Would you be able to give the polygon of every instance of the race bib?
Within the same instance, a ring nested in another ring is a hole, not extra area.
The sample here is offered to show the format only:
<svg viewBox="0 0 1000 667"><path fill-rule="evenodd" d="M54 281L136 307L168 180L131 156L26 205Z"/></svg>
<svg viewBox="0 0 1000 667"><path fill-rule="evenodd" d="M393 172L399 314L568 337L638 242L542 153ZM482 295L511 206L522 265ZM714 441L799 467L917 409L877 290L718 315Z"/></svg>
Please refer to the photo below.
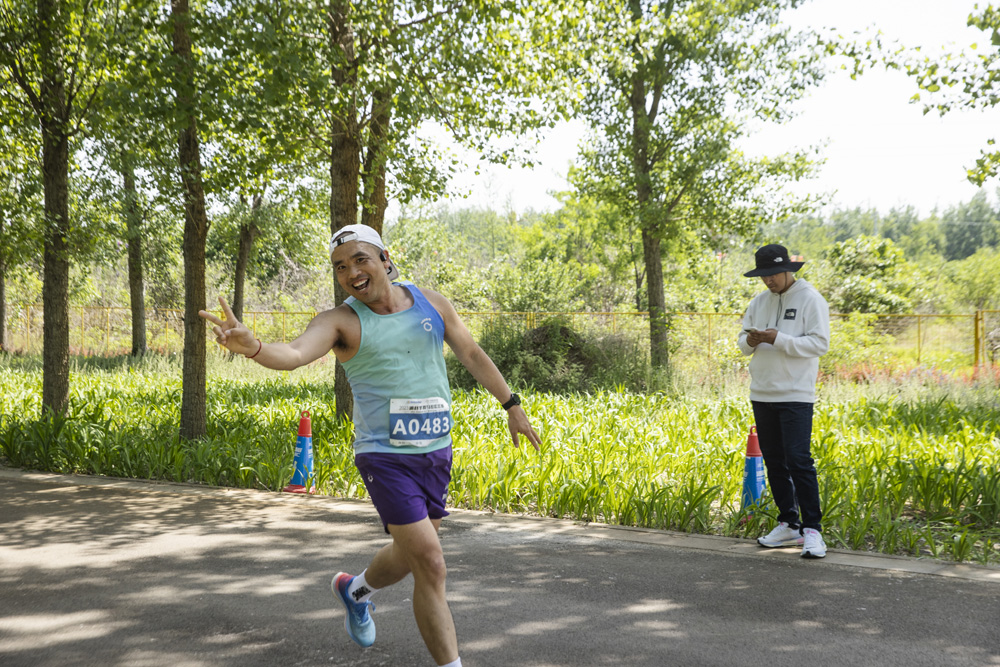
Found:
<svg viewBox="0 0 1000 667"><path fill-rule="evenodd" d="M390 399L390 436L389 445L400 447L425 447L449 433L451 428L451 417L449 402L439 396L419 399Z"/></svg>

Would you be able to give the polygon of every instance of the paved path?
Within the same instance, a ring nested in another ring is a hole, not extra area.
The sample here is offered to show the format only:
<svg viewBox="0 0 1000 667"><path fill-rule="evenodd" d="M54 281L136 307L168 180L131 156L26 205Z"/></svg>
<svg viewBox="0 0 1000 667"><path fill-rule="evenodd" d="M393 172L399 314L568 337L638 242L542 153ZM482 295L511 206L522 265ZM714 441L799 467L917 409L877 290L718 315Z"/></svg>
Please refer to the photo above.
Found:
<svg viewBox="0 0 1000 667"><path fill-rule="evenodd" d="M834 551L823 561L802 560L793 549L765 550L742 540L455 512L441 531L449 567L449 595L466 667L705 666L950 666L1000 665L1000 570ZM364 502L83 477L34 474L0 468L0 666L288 666L293 665L432 666L411 616L409 579L375 596L378 639L371 649L359 649L343 633L343 612L329 591L329 579L337 570L359 571L385 539L374 511Z"/></svg>

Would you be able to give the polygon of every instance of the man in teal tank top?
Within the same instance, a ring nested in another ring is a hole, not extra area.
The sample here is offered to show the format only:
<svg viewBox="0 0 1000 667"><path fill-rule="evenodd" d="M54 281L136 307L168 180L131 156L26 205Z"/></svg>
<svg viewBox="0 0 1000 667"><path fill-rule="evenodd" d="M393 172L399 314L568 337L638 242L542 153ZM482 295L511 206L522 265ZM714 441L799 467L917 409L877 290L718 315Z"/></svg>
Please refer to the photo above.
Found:
<svg viewBox="0 0 1000 667"><path fill-rule="evenodd" d="M512 442L518 447L523 434L537 450L540 441L519 402L490 358L474 340L450 302L441 295L406 282L393 282L396 271L377 231L364 225L348 225L337 231L329 246L337 282L351 295L342 305L317 315L299 337L289 343L264 343L234 317L226 301L219 299L227 319L223 320L203 310L200 315L212 323L217 342L231 350L275 370L290 370L308 364L332 350L347 372L354 399L355 463L392 541L377 552L366 570L356 577L338 572L330 585L347 610L345 627L350 637L361 646L370 646L375 640L375 628L369 610L373 593L414 574L413 607L417 625L432 656L439 666L461 667L454 624L446 599L446 565L437 532L444 515L451 463L451 397L442 348L446 342L461 362L506 411Z"/></svg>

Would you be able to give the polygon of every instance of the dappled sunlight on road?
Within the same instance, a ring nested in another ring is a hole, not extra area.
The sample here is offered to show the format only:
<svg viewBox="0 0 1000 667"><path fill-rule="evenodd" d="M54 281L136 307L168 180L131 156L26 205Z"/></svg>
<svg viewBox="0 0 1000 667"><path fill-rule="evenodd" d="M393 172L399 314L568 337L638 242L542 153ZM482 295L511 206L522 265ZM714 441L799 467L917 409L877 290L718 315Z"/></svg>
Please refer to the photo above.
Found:
<svg viewBox="0 0 1000 667"><path fill-rule="evenodd" d="M0 652L30 651L44 644L72 643L89 640L96 640L132 626L129 622L115 621L109 613L98 611L63 613L47 613L32 615L9 616L0 618Z"/></svg>
<svg viewBox="0 0 1000 667"><path fill-rule="evenodd" d="M0 478L0 663L6 667L57 665L268 667L278 664L353 666L431 666L412 614L412 576L375 595L376 645L362 650L345 637L343 609L328 590L331 576L340 569L357 574L388 539L370 505L325 499L172 487L168 485L73 484L53 478L35 484ZM985 630L964 615L974 608L979 619L1000 617L1000 586L802 561L794 550L748 551L726 545L717 552L590 536L594 530L561 522L531 520L501 524L452 517L440 531L448 565L448 595L459 636L463 662L470 667L551 667L699 665L920 665L1000 665L1000 642L993 623Z"/></svg>
<svg viewBox="0 0 1000 667"><path fill-rule="evenodd" d="M506 630L506 634L515 636L522 635L544 635L550 633L564 631L582 627L591 619L581 616L568 616L559 618L551 618L513 625Z"/></svg>

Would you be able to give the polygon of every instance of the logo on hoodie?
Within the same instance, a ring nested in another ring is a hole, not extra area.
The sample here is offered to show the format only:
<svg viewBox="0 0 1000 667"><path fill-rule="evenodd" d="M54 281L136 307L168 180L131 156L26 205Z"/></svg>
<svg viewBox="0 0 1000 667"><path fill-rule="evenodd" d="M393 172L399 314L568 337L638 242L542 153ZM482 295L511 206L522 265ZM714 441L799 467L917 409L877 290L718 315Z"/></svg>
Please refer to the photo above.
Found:
<svg viewBox="0 0 1000 667"><path fill-rule="evenodd" d="M797 309L791 308L785 309L784 320L796 320Z"/></svg>

